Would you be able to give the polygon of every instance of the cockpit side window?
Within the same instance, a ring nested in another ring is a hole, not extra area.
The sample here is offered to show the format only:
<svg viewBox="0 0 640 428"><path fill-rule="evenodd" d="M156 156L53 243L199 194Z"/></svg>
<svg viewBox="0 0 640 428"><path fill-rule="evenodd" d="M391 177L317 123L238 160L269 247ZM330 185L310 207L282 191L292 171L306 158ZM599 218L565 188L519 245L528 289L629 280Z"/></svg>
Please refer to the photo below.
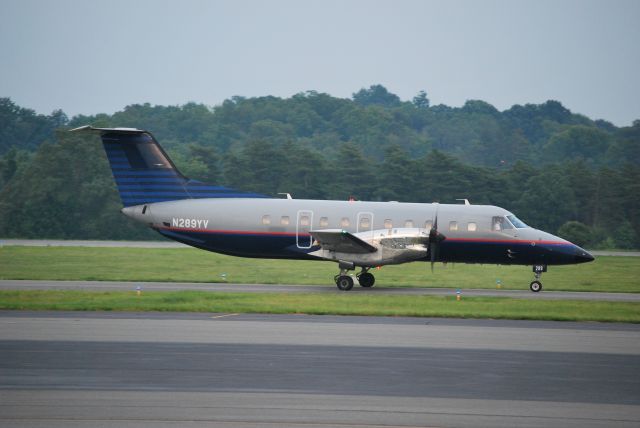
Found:
<svg viewBox="0 0 640 428"><path fill-rule="evenodd" d="M492 228L490 228L494 231L500 231L504 230L511 229L513 228L509 222L507 221L505 217L501 216L494 216L492 219Z"/></svg>

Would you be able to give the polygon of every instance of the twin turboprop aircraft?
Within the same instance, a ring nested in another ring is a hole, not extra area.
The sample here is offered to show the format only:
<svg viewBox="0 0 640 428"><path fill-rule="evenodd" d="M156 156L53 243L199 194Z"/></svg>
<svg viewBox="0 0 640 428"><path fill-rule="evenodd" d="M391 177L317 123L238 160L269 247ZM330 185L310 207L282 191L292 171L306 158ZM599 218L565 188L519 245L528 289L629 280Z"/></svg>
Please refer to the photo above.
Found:
<svg viewBox="0 0 640 428"><path fill-rule="evenodd" d="M347 271L360 269L356 276L361 287L373 287L376 278L369 271L372 267L418 261L445 262L522 265L532 265L535 278L529 288L536 293L543 288L539 278L549 265L575 264L592 261L593 257L585 250L559 237L527 226L509 211L495 206L456 204L306 200L273 198L191 180L181 174L152 135L147 131L129 128L98 128L84 126L71 131L92 131L100 134L124 207L124 214L150 227L166 237L201 249L236 256L262 258L329 260L338 263L339 273L334 279L339 290L350 290L355 283Z"/></svg>

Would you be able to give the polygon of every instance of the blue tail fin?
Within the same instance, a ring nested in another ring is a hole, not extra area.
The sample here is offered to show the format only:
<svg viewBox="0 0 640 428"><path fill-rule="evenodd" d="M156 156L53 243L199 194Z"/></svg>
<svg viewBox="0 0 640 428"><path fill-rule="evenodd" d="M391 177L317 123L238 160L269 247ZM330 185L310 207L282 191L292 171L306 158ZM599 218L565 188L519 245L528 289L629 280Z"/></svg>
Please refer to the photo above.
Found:
<svg viewBox="0 0 640 428"><path fill-rule="evenodd" d="M130 128L96 128L89 126L84 126L71 131L99 131L122 202L125 207L157 202L201 198L263 198L267 196L253 193L245 193L221 186L210 185L189 179L181 174L156 140L149 132Z"/></svg>

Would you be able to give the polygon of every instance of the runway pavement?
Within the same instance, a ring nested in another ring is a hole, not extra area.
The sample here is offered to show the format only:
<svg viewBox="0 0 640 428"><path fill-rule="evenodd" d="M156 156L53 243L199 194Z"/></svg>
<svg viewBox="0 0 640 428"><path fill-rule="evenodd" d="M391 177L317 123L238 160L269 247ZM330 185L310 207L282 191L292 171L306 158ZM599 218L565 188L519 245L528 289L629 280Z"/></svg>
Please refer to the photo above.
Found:
<svg viewBox="0 0 640 428"><path fill-rule="evenodd" d="M0 427L75 427L79 426L124 427L298 427L378 427L385 426L518 427L549 426L578 427L634 427L640 424L640 326L628 324L572 323L515 321L276 315L38 312L0 311Z"/></svg>
<svg viewBox="0 0 640 428"><path fill-rule="evenodd" d="M84 290L119 291L136 290L138 286L144 291L165 291L196 290L224 292L258 293L330 293L343 294L333 285L292 285L258 284L212 283L141 282L89 281L57 281L9 280L0 280L0 290ZM640 302L640 293L573 292L545 291L534 293L527 290L513 290L466 289L462 290L463 296L484 296L507 297L523 299L562 299ZM456 289L436 288L422 288L390 287L379 286L367 289L356 286L348 293L365 293L375 295L431 295L436 296L455 295Z"/></svg>

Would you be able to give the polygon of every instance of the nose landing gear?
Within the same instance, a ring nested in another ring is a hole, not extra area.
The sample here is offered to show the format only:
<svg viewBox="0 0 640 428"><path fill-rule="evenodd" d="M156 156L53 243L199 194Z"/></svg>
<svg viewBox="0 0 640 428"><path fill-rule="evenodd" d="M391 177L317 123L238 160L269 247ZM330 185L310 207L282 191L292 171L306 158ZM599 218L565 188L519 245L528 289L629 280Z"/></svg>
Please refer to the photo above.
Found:
<svg viewBox="0 0 640 428"><path fill-rule="evenodd" d="M530 283L530 290L533 292L538 292L542 290L542 284L540 281L536 280L535 280Z"/></svg>
<svg viewBox="0 0 640 428"><path fill-rule="evenodd" d="M537 292L541 291L543 287L541 282L540 279L542 273L547 271L547 266L545 265L534 265L532 270L533 270L535 278L535 280L530 283L530 290L533 292Z"/></svg>

